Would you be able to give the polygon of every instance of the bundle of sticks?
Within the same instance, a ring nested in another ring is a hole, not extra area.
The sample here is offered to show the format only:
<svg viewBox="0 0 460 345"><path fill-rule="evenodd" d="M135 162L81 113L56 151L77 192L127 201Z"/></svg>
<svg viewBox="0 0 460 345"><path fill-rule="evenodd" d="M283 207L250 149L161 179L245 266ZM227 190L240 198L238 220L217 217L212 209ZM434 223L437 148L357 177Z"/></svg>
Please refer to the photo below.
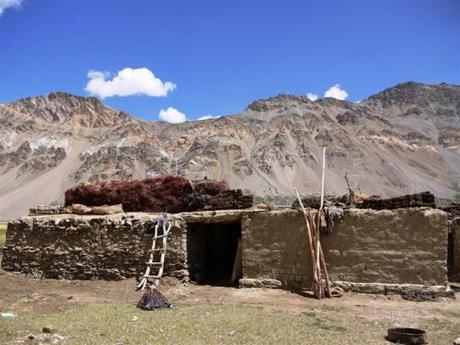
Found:
<svg viewBox="0 0 460 345"><path fill-rule="evenodd" d="M321 207L319 210L309 209L305 209L297 189L296 192L302 210L307 230L308 244L310 249L313 278L312 287L313 295L319 299L326 297L332 297L329 277L321 244L320 239L320 221L323 211Z"/></svg>
<svg viewBox="0 0 460 345"><path fill-rule="evenodd" d="M306 209L296 188L295 189L296 195L302 210L307 230L308 242L310 250L312 267L313 279L312 289L314 296L318 299L326 297L332 297L330 282L323 252L320 240L320 232L321 220L324 216L324 195L325 173L325 154L326 148L323 146L321 192L320 206L318 210Z"/></svg>

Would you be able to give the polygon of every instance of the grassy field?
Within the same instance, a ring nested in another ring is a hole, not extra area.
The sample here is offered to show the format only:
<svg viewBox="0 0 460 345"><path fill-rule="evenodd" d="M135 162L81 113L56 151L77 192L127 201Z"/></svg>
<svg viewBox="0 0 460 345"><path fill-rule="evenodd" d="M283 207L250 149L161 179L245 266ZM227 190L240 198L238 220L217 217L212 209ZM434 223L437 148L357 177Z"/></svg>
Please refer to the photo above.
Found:
<svg viewBox="0 0 460 345"><path fill-rule="evenodd" d="M0 221L0 262L2 257L1 248L5 247L4 246L6 237L6 233L7 223L5 222Z"/></svg>
<svg viewBox="0 0 460 345"><path fill-rule="evenodd" d="M36 333L43 325L52 324L59 330L60 334L70 335L64 344L75 344L96 345L122 343L127 344L289 344L326 344L323 339L328 338L327 344L343 344L343 340L347 339L348 343L357 343L361 340L377 336L378 331L365 328L361 330L352 330L338 322L322 317L316 316L315 312L309 312L298 315L248 306L202 305L192 305L180 304L174 309L151 312L143 312L129 304L115 303L81 305L64 313L58 313L44 317L30 317L12 319L8 323L0 324L0 334L6 334L5 345L23 335L25 330Z"/></svg>
<svg viewBox="0 0 460 345"><path fill-rule="evenodd" d="M0 323L1 344L11 344L25 334L32 333L36 334L45 325L51 324L62 334L66 336L65 344L106 345L121 343L125 345L142 344L319 344L388 344L383 337L387 328L392 325L388 322L353 323L345 311L325 310L308 307L305 312L297 314L274 309L244 305L194 305L180 304L174 309L151 312L142 312L131 304L121 303L96 303L80 305L67 311L40 317L18 317ZM431 333L430 344L446 344L449 337L433 339L433 334L444 332L455 334L455 324L442 319L430 318L422 326Z"/></svg>
<svg viewBox="0 0 460 345"><path fill-rule="evenodd" d="M61 345L88 345L207 344L304 344L325 345L354 344L389 344L384 338L388 328L398 326L423 328L427 331L430 345L441 345L450 344L454 338L460 335L460 302L456 300L419 303L405 301L397 297L348 294L340 298L319 301L289 292L269 289L236 289L232 288L173 284L164 287L163 291L175 308L150 312L137 309L135 305L141 294L134 290L135 280L131 279L117 282L93 281L64 281L35 279L0 271L0 311L11 311L18 316L8 319L0 318L0 344L32 344L32 342L20 342L30 334L40 335L44 326L52 325L56 332L65 337Z"/></svg>

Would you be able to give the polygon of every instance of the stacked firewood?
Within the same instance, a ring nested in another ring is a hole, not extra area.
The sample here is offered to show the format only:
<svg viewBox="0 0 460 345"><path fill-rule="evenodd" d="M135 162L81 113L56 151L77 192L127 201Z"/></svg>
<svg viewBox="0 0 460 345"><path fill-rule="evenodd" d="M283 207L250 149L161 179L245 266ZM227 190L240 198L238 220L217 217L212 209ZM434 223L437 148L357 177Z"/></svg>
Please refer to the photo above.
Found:
<svg viewBox="0 0 460 345"><path fill-rule="evenodd" d="M449 214L449 218L459 218L460 216L460 204L458 203L451 203L450 205L442 208L441 209Z"/></svg>
<svg viewBox="0 0 460 345"><path fill-rule="evenodd" d="M46 215L61 214L65 212L64 207L60 206L43 205L39 205L37 206L29 209L29 215L33 216L40 215Z"/></svg>
<svg viewBox="0 0 460 345"><path fill-rule="evenodd" d="M201 194L192 196L192 199L200 200L199 204L195 206L199 209L204 210L231 209L243 209L251 207L253 203L253 199L252 195L243 194L241 190L237 189L238 190L230 190L224 191L216 195L211 195Z"/></svg>
<svg viewBox="0 0 460 345"><path fill-rule="evenodd" d="M371 197L361 202L354 205L359 208L380 209L395 209L399 208L420 207L429 207L436 208L435 197L431 192L427 191L421 193L404 195L392 198L383 199L375 197Z"/></svg>

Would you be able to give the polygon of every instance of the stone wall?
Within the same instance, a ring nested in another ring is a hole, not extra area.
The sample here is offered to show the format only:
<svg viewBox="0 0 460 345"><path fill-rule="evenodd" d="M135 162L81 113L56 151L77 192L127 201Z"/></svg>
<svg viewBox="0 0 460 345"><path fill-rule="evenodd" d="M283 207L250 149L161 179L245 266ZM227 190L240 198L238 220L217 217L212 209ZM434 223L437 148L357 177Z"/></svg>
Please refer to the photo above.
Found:
<svg viewBox="0 0 460 345"><path fill-rule="evenodd" d="M351 209L346 211L343 220L337 223L332 234L322 236L322 244L331 280L365 283L437 285L447 285L446 259L447 255L447 217L445 212L433 209L414 208L410 209L384 210ZM311 267L305 226L301 212L293 210L285 210L271 212L259 213L243 219L243 273L242 286L262 286L296 288L309 286L311 279Z"/></svg>
<svg viewBox="0 0 460 345"><path fill-rule="evenodd" d="M5 270L16 271L47 278L88 279L96 278L109 279L121 279L125 277L140 276L144 271L151 240L149 233L158 215L143 213L129 213L122 215L98 216L57 215L26 217L8 223L7 238L2 264ZM444 211L424 208L384 210L351 209L346 211L343 220L336 223L332 234L322 236L323 248L331 279L337 282L349 282L363 284L379 284L389 286L406 284L433 286L447 286L447 217ZM293 288L309 288L311 280L311 267L305 226L301 211L287 209L274 211L256 210L232 210L185 213L169 216L173 226L166 259L165 274L181 278L188 276L187 255L187 224L196 223L204 224L241 222L243 254L243 279L239 282L244 286L259 286Z"/></svg>
<svg viewBox="0 0 460 345"><path fill-rule="evenodd" d="M57 215L47 216L27 217L8 222L7 239L3 254L2 266L5 270L16 271L44 278L84 279L100 278L105 279L121 279L127 277L140 276L145 269L145 263L148 259L152 236L149 234L158 215L137 213L121 215L98 216ZM179 217L171 218L173 225L171 231L168 250L165 261L165 273L181 278L188 275L186 260L186 229L185 222Z"/></svg>

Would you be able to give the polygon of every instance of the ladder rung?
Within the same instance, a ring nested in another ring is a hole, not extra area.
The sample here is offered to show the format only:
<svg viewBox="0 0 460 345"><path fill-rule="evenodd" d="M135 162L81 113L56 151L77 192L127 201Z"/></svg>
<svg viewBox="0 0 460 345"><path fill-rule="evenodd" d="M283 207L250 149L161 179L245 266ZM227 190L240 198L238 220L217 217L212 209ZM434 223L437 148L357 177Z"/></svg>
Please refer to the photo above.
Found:
<svg viewBox="0 0 460 345"><path fill-rule="evenodd" d="M149 252L153 252L164 251L167 249L165 248L156 248L154 249L150 249Z"/></svg>
<svg viewBox="0 0 460 345"><path fill-rule="evenodd" d="M169 235L167 234L161 234L163 235L158 235L154 237L154 239L158 239L161 238L166 237Z"/></svg>
<svg viewBox="0 0 460 345"><path fill-rule="evenodd" d="M155 234L150 233L146 233L145 236L150 236L148 237L152 236L154 240L155 239L158 239L163 238L168 236L168 234L156 235L155 237Z"/></svg>
<svg viewBox="0 0 460 345"><path fill-rule="evenodd" d="M147 262L144 264L149 265L160 265L164 264L160 261L158 262Z"/></svg>
<svg viewBox="0 0 460 345"><path fill-rule="evenodd" d="M159 279L162 277L159 275L144 275L143 278L148 278Z"/></svg>

